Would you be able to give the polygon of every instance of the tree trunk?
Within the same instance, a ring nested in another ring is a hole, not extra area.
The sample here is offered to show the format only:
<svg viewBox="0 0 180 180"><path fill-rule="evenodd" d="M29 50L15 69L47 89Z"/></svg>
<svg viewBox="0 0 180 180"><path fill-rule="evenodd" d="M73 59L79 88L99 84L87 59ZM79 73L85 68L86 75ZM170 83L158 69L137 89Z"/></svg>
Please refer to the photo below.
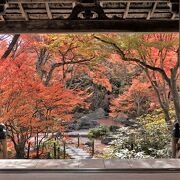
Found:
<svg viewBox="0 0 180 180"><path fill-rule="evenodd" d="M171 74L171 89L173 101L176 115L177 120L180 124L180 100L179 96L178 91L176 80L176 75L174 71L172 69Z"/></svg>
<svg viewBox="0 0 180 180"><path fill-rule="evenodd" d="M171 119L169 113L169 107L166 108L165 106L161 106L162 110L163 110L164 116L166 123L168 126L172 124L171 121Z"/></svg>
<svg viewBox="0 0 180 180"><path fill-rule="evenodd" d="M178 93L177 80L177 74L180 67L180 48L178 48L177 53L177 62L173 69L171 69L171 74L170 85L173 101L176 114L177 121L180 123L180 98Z"/></svg>
<svg viewBox="0 0 180 180"><path fill-rule="evenodd" d="M6 59L12 51L14 47L17 42L19 37L20 37L20 34L15 34L13 37L13 38L7 49L2 56L1 59Z"/></svg>
<svg viewBox="0 0 180 180"><path fill-rule="evenodd" d="M171 120L169 112L169 103L166 98L166 101L163 101L163 98L159 90L157 85L155 85L159 83L156 82L155 84L154 80L153 82L149 74L149 72L147 68L143 68L144 72L145 70L146 75L150 82L157 96L160 106L162 109L166 123L168 126L168 128L170 124L171 126Z"/></svg>
<svg viewBox="0 0 180 180"><path fill-rule="evenodd" d="M24 159L25 157L25 144L23 143L19 143L21 144L17 144L15 145L16 157L18 159Z"/></svg>
<svg viewBox="0 0 180 180"><path fill-rule="evenodd" d="M138 101L136 103L137 107L137 111L136 112L138 117L140 114L140 102Z"/></svg>

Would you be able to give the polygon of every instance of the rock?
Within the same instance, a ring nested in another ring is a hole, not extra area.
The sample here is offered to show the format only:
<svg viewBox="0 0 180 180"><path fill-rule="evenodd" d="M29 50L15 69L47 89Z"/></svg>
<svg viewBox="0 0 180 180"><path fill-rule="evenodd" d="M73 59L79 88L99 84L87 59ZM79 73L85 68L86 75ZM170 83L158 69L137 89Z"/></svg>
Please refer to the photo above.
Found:
<svg viewBox="0 0 180 180"><path fill-rule="evenodd" d="M105 111L101 108L100 108L95 111L85 115L86 116L84 116L79 119L84 120L95 120L100 119L105 117Z"/></svg>
<svg viewBox="0 0 180 180"><path fill-rule="evenodd" d="M128 116L126 114L122 113L121 113L117 116L116 120L120 122L123 122L127 120L128 118Z"/></svg>
<svg viewBox="0 0 180 180"><path fill-rule="evenodd" d="M128 125L128 127L137 128L139 127L139 124L133 119L126 119L128 120L124 120L122 123L127 127Z"/></svg>
<svg viewBox="0 0 180 180"><path fill-rule="evenodd" d="M101 108L100 108L95 111L85 115L78 119L77 120L77 121L79 125L79 129L86 129L93 128L97 126L97 122L96 122L97 120L105 117L105 111Z"/></svg>

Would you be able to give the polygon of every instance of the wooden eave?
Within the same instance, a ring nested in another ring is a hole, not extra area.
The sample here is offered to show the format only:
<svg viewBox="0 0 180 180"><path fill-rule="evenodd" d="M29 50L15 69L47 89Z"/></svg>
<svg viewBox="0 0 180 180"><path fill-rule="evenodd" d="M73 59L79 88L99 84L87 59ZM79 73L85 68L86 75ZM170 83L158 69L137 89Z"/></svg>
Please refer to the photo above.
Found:
<svg viewBox="0 0 180 180"><path fill-rule="evenodd" d="M37 33L60 32L110 32L108 31L117 32L160 32L158 31L167 32L179 32L179 14L172 12L169 5L170 1L168 0L100 0L98 1L108 19L69 19L73 9L78 1L76 0L6 0L6 5L7 7L4 13L0 15L0 33Z"/></svg>

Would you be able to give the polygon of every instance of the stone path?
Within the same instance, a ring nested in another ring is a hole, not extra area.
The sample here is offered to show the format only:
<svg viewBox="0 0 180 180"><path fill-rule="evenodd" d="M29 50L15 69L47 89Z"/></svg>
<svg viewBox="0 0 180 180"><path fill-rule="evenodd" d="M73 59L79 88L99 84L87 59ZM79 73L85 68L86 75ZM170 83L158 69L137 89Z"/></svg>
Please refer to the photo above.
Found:
<svg viewBox="0 0 180 180"><path fill-rule="evenodd" d="M82 149L74 147L75 146L67 145L66 149L66 153L70 155L73 159L89 159L92 157L88 154L90 153L88 153Z"/></svg>

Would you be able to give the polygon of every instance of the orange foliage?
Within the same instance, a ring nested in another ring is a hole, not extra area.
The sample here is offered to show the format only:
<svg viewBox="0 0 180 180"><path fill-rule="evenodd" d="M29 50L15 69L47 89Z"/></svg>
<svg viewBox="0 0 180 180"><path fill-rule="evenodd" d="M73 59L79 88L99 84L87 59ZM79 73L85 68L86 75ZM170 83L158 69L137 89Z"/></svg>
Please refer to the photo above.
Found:
<svg viewBox="0 0 180 180"><path fill-rule="evenodd" d="M129 89L117 98L112 100L111 105L111 114L109 114L113 117L121 116L122 113L124 113L130 116L138 116L145 112L149 109L149 105L151 92L149 83L145 82L142 82L136 79L135 78L132 82L132 84Z"/></svg>
<svg viewBox="0 0 180 180"><path fill-rule="evenodd" d="M43 85L39 77L36 73L33 65L31 59L28 59L26 54L26 56L22 54L17 59L13 60L10 58L4 61L0 62L0 81L1 85L0 90L0 122L5 123L9 131L9 135L15 146L19 143L26 143L31 136L35 133L44 132L48 132L48 130L55 131L63 130L61 127L61 122L69 120L72 118L72 112L76 107L84 104L84 99L77 93L70 90L64 88L63 84L55 82L50 86L47 87Z"/></svg>

